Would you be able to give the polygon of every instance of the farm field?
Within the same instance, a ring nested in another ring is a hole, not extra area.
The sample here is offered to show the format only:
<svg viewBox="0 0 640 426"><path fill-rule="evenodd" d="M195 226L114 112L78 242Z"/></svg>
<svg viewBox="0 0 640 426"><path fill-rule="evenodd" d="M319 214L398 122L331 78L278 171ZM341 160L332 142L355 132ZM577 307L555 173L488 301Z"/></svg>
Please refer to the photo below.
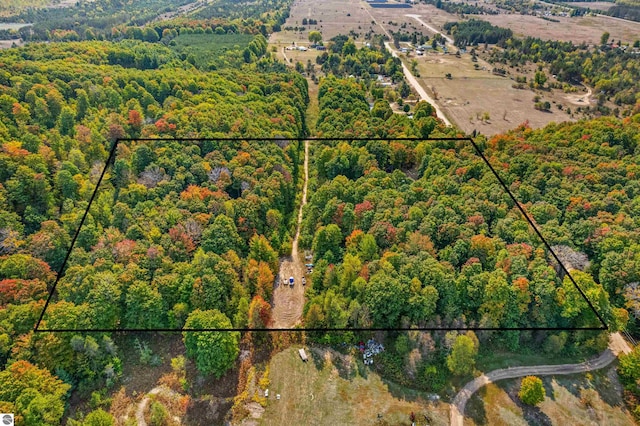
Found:
<svg viewBox="0 0 640 426"><path fill-rule="evenodd" d="M269 365L270 370L269 401L260 421L263 425L278 424L337 424L368 425L384 422L388 424L410 424L409 418L412 411L419 420L424 420L424 414L429 415L431 425L448 425L449 405L445 403L432 404L426 401L426 397L419 394L408 396L397 396L382 379L379 375L350 356L340 355L333 351L313 348L306 350L310 361L303 363L298 354L298 348L292 347L274 356ZM280 394L281 400L275 400L275 394Z"/></svg>
<svg viewBox="0 0 640 426"><path fill-rule="evenodd" d="M640 23L604 16L576 17L571 18L558 16L553 17L561 22L551 22L535 16L502 13L498 15L466 16L470 18L485 20L495 25L512 29L516 36L530 36L553 40L571 41L577 44L584 42L593 44L598 42L603 32L609 32L614 40L621 39L625 42L633 42L640 33ZM446 12L430 5L419 4L410 9L370 9L373 16L380 22L385 21L416 23L413 19L403 16L407 14L422 15L421 19L437 28L441 29L445 23L460 20L460 17Z"/></svg>
<svg viewBox="0 0 640 426"><path fill-rule="evenodd" d="M500 14L481 17L492 24L512 29L515 36L529 36L552 40L571 41L576 44L584 42L588 44L598 44L603 32L609 32L612 39L633 43L640 33L640 23L606 16L592 16L568 18L559 16L553 17L561 22L550 22L534 16L514 14Z"/></svg>
<svg viewBox="0 0 640 426"><path fill-rule="evenodd" d="M371 24L372 19L365 8L371 9L361 0L329 0L321 2L310 0L299 0L292 5L290 16L282 27L283 31L272 34L271 42L285 42L289 44L293 41L308 41L308 32L314 30L320 31L327 40L339 34L348 34L352 31L364 33L377 26ZM303 27L302 21L305 17L317 20L317 25L305 25L305 32L285 30L286 27ZM407 11L412 9L398 9L398 11ZM378 28L377 33L382 32Z"/></svg>
<svg viewBox="0 0 640 426"><path fill-rule="evenodd" d="M589 374L571 376L541 377L547 394L545 400L536 407L526 406L520 402L517 396L520 386L520 379L504 381L487 385L471 398L466 408L465 426L480 425L512 425L551 424L592 425L633 425L634 421L630 413L624 408L620 395L621 386L612 366L601 371Z"/></svg>
<svg viewBox="0 0 640 426"><path fill-rule="evenodd" d="M565 107L588 106L588 99L586 92L582 91L570 94L565 94L559 91L542 92L541 98L564 106L562 111L554 106L548 113L534 109L534 97L539 94L528 89L516 89L512 87L515 81L508 77L497 76L491 73L491 66L483 61L478 62L480 69L475 70L468 54L459 57L429 51L425 56L412 58L417 61L421 84L430 93L438 97L437 101L449 118L467 133L477 131L487 135L491 135L511 129L528 120L531 127L541 127L551 122L574 121L574 119L564 111ZM488 112L489 120L481 118ZM444 77L447 73L451 74L451 79Z"/></svg>

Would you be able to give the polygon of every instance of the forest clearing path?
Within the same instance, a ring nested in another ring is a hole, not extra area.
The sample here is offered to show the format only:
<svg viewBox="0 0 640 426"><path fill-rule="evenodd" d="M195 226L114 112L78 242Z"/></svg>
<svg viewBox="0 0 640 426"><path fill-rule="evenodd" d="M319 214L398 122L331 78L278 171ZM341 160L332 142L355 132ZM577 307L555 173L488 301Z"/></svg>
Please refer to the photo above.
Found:
<svg viewBox="0 0 640 426"><path fill-rule="evenodd" d="M453 400L450 406L450 426L463 426L465 405L474 393L487 384L500 380L522 377L532 375L540 376L551 375L564 375L575 374L604 368L614 361L620 352L629 353L632 349L619 333L612 333L610 336L609 347L596 358L577 364L544 365L526 366L500 369L492 371L482 375L467 383L458 393Z"/></svg>
<svg viewBox="0 0 640 426"><path fill-rule="evenodd" d="M272 321L271 328L275 329L288 328L292 328L301 322L304 304L304 294L305 288L302 284L302 279L305 275L304 259L300 256L298 244L303 213L303 208L307 202L308 170L308 160L309 140L304 142L304 182L301 202L297 218L296 233L292 243L292 251L291 256L280 259L280 265L273 294L272 309ZM288 283L289 277L294 277L294 286L290 287ZM286 280L287 285L283 285Z"/></svg>
<svg viewBox="0 0 640 426"><path fill-rule="evenodd" d="M147 423L145 419L144 413L151 399L151 396L160 394L161 393L165 393L173 398L181 397L182 395L170 389L163 385L161 385L154 388L146 394L142 400L138 403L135 415L137 426L147 426ZM174 421L180 422L180 418L173 418Z"/></svg>

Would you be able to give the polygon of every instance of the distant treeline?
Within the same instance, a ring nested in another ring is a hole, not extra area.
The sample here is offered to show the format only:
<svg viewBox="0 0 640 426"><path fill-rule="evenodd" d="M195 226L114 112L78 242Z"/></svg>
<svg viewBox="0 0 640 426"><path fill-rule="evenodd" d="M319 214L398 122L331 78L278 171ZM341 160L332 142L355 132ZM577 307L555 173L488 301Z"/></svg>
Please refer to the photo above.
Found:
<svg viewBox="0 0 640 426"><path fill-rule="evenodd" d="M448 33L454 37L454 44L458 47L463 48L469 45L473 45L481 43L488 43L495 44L501 41L511 38L513 34L510 29L494 26L488 22L479 20L472 19L468 21L456 22L448 22L443 27Z"/></svg>
<svg viewBox="0 0 640 426"><path fill-rule="evenodd" d="M444 2L441 0L422 0L424 3L433 5L437 8L453 14L474 14L481 15L485 14L490 15L495 15L499 13L497 10L485 8L484 7L462 2L458 3L454 2Z"/></svg>

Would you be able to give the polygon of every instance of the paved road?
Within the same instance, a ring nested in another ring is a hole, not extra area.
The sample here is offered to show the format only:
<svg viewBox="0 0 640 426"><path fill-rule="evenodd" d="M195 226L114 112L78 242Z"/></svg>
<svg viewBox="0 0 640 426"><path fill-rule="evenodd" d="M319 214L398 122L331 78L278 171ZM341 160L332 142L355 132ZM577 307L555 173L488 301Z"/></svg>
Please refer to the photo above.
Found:
<svg viewBox="0 0 640 426"><path fill-rule="evenodd" d="M544 365L508 368L495 370L478 377L465 385L457 394L451 404L450 409L450 422L451 426L463 426L464 412L466 404L469 399L474 393L487 384L500 380L523 377L530 375L542 376L549 375L564 375L573 374L600 369L605 367L615 360L618 354L622 352L627 353L631 352L631 348L619 333L612 333L610 337L609 347L601 354L597 358L578 364Z"/></svg>

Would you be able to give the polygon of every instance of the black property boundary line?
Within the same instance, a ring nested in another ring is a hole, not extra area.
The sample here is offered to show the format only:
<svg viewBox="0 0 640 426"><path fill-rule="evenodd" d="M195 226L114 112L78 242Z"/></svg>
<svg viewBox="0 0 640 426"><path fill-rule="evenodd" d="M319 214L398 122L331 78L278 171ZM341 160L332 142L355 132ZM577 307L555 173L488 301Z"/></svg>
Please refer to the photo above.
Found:
<svg viewBox="0 0 640 426"><path fill-rule="evenodd" d="M471 138L408 138L404 137L394 138L328 138L320 137L318 138L123 138L115 140L111 148L107 161L94 190L57 275L35 327L33 332L195 332L334 332L401 331L415 330L420 331L561 331L584 330L608 330L607 324L546 240L533 221L486 157L476 142ZM113 163L117 147L120 142L173 141L189 141L193 142L216 141L278 142L284 140L301 142L306 141L420 141L465 141L470 143L478 155L488 167L540 239L593 312L602 325L598 327L425 327L373 328L283 328L279 329L257 328L191 329L157 328L146 329L122 328L69 329L65 328L49 329L40 328L46 311L52 299L59 281L62 277L68 260L97 193L108 168Z"/></svg>

